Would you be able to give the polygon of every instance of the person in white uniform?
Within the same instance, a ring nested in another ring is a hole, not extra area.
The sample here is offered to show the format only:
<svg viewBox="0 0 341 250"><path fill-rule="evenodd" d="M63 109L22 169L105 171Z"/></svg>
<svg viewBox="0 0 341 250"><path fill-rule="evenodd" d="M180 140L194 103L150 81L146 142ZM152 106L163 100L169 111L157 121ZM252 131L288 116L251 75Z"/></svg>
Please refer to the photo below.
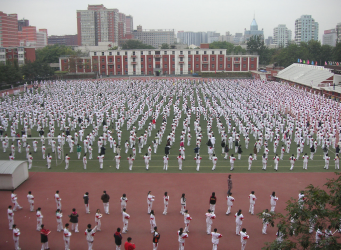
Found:
<svg viewBox="0 0 341 250"><path fill-rule="evenodd" d="M123 228L122 233L127 233L128 231L128 225L130 217L131 216L127 213L125 208L124 207L122 214L123 224Z"/></svg>
<svg viewBox="0 0 341 250"><path fill-rule="evenodd" d="M14 193L14 189L11 194L11 200L14 206L13 207L13 211L17 211L17 209L22 209L22 208L19 204L17 199L18 199L16 194Z"/></svg>
<svg viewBox="0 0 341 250"><path fill-rule="evenodd" d="M92 250L92 248L94 240L94 236L97 230L97 226L95 226L92 230L91 228L91 224L89 224L88 223L87 228L85 231L86 238L88 245L88 250Z"/></svg>
<svg viewBox="0 0 341 250"><path fill-rule="evenodd" d="M178 238L179 246L179 250L184 250L185 243L185 239L188 238L188 234L184 232L183 233L183 228L180 228L178 232Z"/></svg>
<svg viewBox="0 0 341 250"><path fill-rule="evenodd" d="M208 211L205 215L206 217L206 233L209 235L211 232L211 228L213 221L214 218L215 220L216 216L209 208Z"/></svg>
<svg viewBox="0 0 341 250"><path fill-rule="evenodd" d="M181 208L180 212L183 216L185 209L186 211L186 200L184 192L181 197Z"/></svg>
<svg viewBox="0 0 341 250"><path fill-rule="evenodd" d="M57 190L54 196L57 208L58 209L62 210L61 209L61 199L59 195L59 191Z"/></svg>
<svg viewBox="0 0 341 250"><path fill-rule="evenodd" d="M217 250L217 247L219 243L219 239L223 236L221 234L217 233L217 229L216 227L212 233L211 231L212 241L213 246L212 250Z"/></svg>
<svg viewBox="0 0 341 250"><path fill-rule="evenodd" d="M278 196L277 198L274 191L270 197L270 203L271 207L270 212L275 212L276 203L278 199Z"/></svg>
<svg viewBox="0 0 341 250"><path fill-rule="evenodd" d="M262 221L263 225L262 230L262 234L268 234L266 233L267 229L268 225L269 225L269 221L268 219L271 215L270 216L268 209L264 209L266 210L262 213Z"/></svg>
<svg viewBox="0 0 341 250"><path fill-rule="evenodd" d="M36 212L37 224L37 229L35 230L39 231L41 230L42 220L43 220L43 216L41 212L41 208L39 206Z"/></svg>
<svg viewBox="0 0 341 250"><path fill-rule="evenodd" d="M247 235L246 230L244 227L241 232L240 230L241 242L241 250L245 250L246 245L248 238L249 240L249 235Z"/></svg>
<svg viewBox="0 0 341 250"><path fill-rule="evenodd" d="M15 250L21 250L21 248L19 246L19 238L20 234L21 234L19 229L16 226L16 224L13 224L12 228L13 232L13 237Z"/></svg>
<svg viewBox="0 0 341 250"><path fill-rule="evenodd" d="M63 236L65 248L65 250L70 250L70 239L72 234L71 233L69 230L69 223L67 223L66 222L65 227L63 231Z"/></svg>
<svg viewBox="0 0 341 250"><path fill-rule="evenodd" d="M155 200L155 196L151 194L151 191L149 191L147 196L148 212L149 215L152 209L153 201Z"/></svg>
<svg viewBox="0 0 341 250"><path fill-rule="evenodd" d="M12 207L13 206L9 205L7 211L8 218L9 222L9 229L11 230L13 229L14 221L14 213L12 209Z"/></svg>
<svg viewBox="0 0 341 250"><path fill-rule="evenodd" d="M163 214L166 215L167 213L168 207L169 197L167 192L165 192L164 195L164 209Z"/></svg>
<svg viewBox="0 0 341 250"><path fill-rule="evenodd" d="M192 219L192 218L188 212L188 210L185 210L184 215L184 219L185 227L184 232L189 233L189 226Z"/></svg>
<svg viewBox="0 0 341 250"><path fill-rule="evenodd" d="M34 196L33 196L31 191L29 191L27 197L28 201L30 205L30 211L33 212L34 212Z"/></svg>
<svg viewBox="0 0 341 250"><path fill-rule="evenodd" d="M97 231L101 231L101 221L102 215L99 208L98 210L97 208L95 216L96 227L97 225Z"/></svg>
<svg viewBox="0 0 341 250"><path fill-rule="evenodd" d="M226 197L227 201L227 210L226 215L229 215L231 213L231 209L235 200L233 196L232 198L232 193L227 192L227 199Z"/></svg>
<svg viewBox="0 0 341 250"><path fill-rule="evenodd" d="M56 212L57 228L57 232L61 232L63 229L62 219L63 215L60 209L57 209Z"/></svg>
<svg viewBox="0 0 341 250"><path fill-rule="evenodd" d="M120 197L121 208L121 212L123 212L123 209L126 208L128 199L126 196L126 194L123 194L121 198Z"/></svg>
<svg viewBox="0 0 341 250"><path fill-rule="evenodd" d="M151 233L154 233L154 227L156 227L156 220L154 212L154 210L151 210L150 215L150 221L151 229Z"/></svg>
<svg viewBox="0 0 341 250"><path fill-rule="evenodd" d="M253 216L254 212L254 208L256 199L257 199L254 193L255 193L253 190L249 196L250 205L249 210L249 214L250 212Z"/></svg>
<svg viewBox="0 0 341 250"><path fill-rule="evenodd" d="M168 161L169 159L167 155L166 155L164 156L163 157L163 161L164 163L163 170L166 170L167 172L168 168Z"/></svg>
<svg viewBox="0 0 341 250"><path fill-rule="evenodd" d="M240 235L240 229L244 219L242 212L242 210L240 210L235 214L236 230L236 234L239 235Z"/></svg>

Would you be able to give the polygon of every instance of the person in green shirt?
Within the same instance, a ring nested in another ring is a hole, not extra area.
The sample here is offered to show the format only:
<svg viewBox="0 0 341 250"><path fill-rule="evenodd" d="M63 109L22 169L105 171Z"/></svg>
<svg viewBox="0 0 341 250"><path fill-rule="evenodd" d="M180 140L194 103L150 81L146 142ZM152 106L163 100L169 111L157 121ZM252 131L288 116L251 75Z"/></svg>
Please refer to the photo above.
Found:
<svg viewBox="0 0 341 250"><path fill-rule="evenodd" d="M77 154L79 160L80 158L81 154L81 150L82 148L78 143L77 145Z"/></svg>

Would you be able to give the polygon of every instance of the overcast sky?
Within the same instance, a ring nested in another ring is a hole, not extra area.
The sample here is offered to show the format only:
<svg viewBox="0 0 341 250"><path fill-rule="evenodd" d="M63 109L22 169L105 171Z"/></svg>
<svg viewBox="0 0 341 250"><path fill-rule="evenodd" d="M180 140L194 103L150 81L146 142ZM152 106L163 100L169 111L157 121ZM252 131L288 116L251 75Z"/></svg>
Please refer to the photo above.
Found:
<svg viewBox="0 0 341 250"><path fill-rule="evenodd" d="M237 32L244 32L245 28L249 29L255 12L255 16L259 29L263 28L265 37L273 36L273 28L280 24L286 24L289 29L291 29L294 37L295 20L301 16L306 14L311 15L319 24L319 40L322 39L323 30L335 28L336 24L341 21L341 0L208 0L174 0L170 1L162 0L127 0L123 1L95 0L88 2L81 0L59 0L55 1L49 0L0 0L0 10L8 14L13 13L17 13L19 19L29 19L31 25L40 28L47 28L49 35L77 34L76 10L83 10L87 9L88 4L103 4L108 8L117 8L121 12L127 15L132 15L134 19L134 30L137 25L142 25L144 29L175 29L176 31L215 31L224 34L229 30L233 35Z"/></svg>

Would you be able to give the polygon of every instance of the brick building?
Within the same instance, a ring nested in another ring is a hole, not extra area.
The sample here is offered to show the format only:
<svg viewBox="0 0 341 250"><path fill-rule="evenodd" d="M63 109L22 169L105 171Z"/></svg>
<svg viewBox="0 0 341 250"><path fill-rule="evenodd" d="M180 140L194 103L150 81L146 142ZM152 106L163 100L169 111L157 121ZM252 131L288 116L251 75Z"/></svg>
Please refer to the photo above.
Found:
<svg viewBox="0 0 341 250"><path fill-rule="evenodd" d="M177 75L186 74L190 74L196 72L246 72L258 69L259 55L227 55L226 50L218 49L209 49L207 44L202 44L200 49L183 49L185 50L169 49L163 50L159 49L147 50L148 49L125 50L90 51L88 57L75 58L63 57L59 59L60 70L76 73L83 73L94 72L103 75L154 75L156 71L162 74L173 74Z"/></svg>
<svg viewBox="0 0 341 250"><path fill-rule="evenodd" d="M19 46L18 33L18 19L17 14L7 14L0 11L0 47L15 47Z"/></svg>
<svg viewBox="0 0 341 250"><path fill-rule="evenodd" d="M48 44L50 45L57 44L69 46L78 45L77 34L76 35L72 35L56 36L55 35L51 36L48 37Z"/></svg>
<svg viewBox="0 0 341 250"><path fill-rule="evenodd" d="M33 62L36 60L35 49L35 48L15 47L3 48L5 47L0 47L0 63L6 63L7 60L12 62L17 61L19 65L23 65L29 61Z"/></svg>

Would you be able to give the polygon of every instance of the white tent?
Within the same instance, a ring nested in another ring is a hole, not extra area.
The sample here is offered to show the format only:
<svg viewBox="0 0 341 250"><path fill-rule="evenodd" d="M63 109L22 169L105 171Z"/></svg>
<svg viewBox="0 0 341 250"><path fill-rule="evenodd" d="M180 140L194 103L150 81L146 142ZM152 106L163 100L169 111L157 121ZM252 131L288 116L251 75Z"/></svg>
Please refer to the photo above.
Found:
<svg viewBox="0 0 341 250"><path fill-rule="evenodd" d="M23 182L28 179L28 169L27 162L25 161L8 161L2 160L4 161L0 161L0 190L13 190L17 188Z"/></svg>

